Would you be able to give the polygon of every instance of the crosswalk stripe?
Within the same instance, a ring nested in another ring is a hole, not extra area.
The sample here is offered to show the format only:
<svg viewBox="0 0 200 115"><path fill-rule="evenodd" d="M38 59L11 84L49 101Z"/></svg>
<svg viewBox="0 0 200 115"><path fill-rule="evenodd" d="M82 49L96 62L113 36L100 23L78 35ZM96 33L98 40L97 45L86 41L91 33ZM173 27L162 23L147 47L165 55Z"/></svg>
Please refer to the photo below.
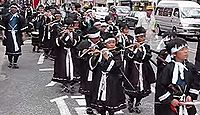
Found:
<svg viewBox="0 0 200 115"><path fill-rule="evenodd" d="M86 102L85 99L76 99L77 102L79 106L86 106Z"/></svg>
<svg viewBox="0 0 200 115"><path fill-rule="evenodd" d="M71 115L70 111L67 105L68 104L66 104L64 99L68 98L68 96L66 95L61 97L60 97L50 100L51 103L55 102L58 107L59 111L60 111L60 115Z"/></svg>
<svg viewBox="0 0 200 115"><path fill-rule="evenodd" d="M155 93L155 83L151 85L151 90L154 94Z"/></svg>
<svg viewBox="0 0 200 115"><path fill-rule="evenodd" d="M45 86L46 87L51 87L55 85L56 84L58 83L56 82L52 81Z"/></svg>
<svg viewBox="0 0 200 115"><path fill-rule="evenodd" d="M37 63L38 65L43 64L44 60L44 56L45 58L44 53L42 53L39 58L39 59Z"/></svg>
<svg viewBox="0 0 200 115"><path fill-rule="evenodd" d="M25 39L24 44L31 44L33 42L30 40L26 40Z"/></svg>
<svg viewBox="0 0 200 115"><path fill-rule="evenodd" d="M68 107L65 102L65 100L59 100L55 101L59 109L60 113L60 115L71 115L70 111Z"/></svg>
<svg viewBox="0 0 200 115"><path fill-rule="evenodd" d="M75 109L78 115L87 115L86 111L86 107L76 107Z"/></svg>
<svg viewBox="0 0 200 115"><path fill-rule="evenodd" d="M44 69L39 69L40 72L53 71L55 69L53 68L42 68Z"/></svg>
<svg viewBox="0 0 200 115"><path fill-rule="evenodd" d="M71 98L76 99L84 99L85 97L85 95L81 95L79 96L71 96Z"/></svg>
<svg viewBox="0 0 200 115"><path fill-rule="evenodd" d="M119 114L123 114L125 113L121 110L116 112L115 111L115 115Z"/></svg>

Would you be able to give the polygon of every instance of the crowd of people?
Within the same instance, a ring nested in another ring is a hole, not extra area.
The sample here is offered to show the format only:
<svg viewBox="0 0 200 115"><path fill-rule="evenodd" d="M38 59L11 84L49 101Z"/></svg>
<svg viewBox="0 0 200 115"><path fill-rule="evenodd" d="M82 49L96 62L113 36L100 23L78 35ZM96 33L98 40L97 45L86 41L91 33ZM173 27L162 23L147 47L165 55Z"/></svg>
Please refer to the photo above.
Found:
<svg viewBox="0 0 200 115"><path fill-rule="evenodd" d="M3 35L3 43L6 47L6 56L8 54L9 68L18 69L19 67L17 64L18 59L21 54L21 45L23 45L23 37L26 33L32 37L33 52L40 52L43 50L46 60L48 58L54 61L54 72L52 77L52 81L63 85L65 89L72 91L70 88L76 83L80 83L79 92L85 95L87 109L86 110L87 114L94 114L93 108L95 109L102 115L106 115L106 111L111 115L122 109L128 108L129 112L141 113L140 107L142 99L150 95L151 93L151 84L156 83L155 103L155 115L195 115L196 111L195 106L191 104L187 106L186 102L191 102L197 99L200 87L200 77L198 72L194 65L187 60L188 54L188 44L184 39L178 38L168 39L162 42L166 45L156 53L158 53L157 73L155 75L151 62L152 52L157 52L152 50L148 42L156 37L156 22L152 15L153 7L149 6L146 8L147 12L146 16L139 18L138 23L134 31L134 36L130 35L129 29L126 22L120 22L117 27L113 21L113 17L109 15L105 17L105 21L101 22L94 17L90 8L86 9L82 12L82 6L78 3L74 3L72 8L68 10L63 14L58 6L56 4L48 6L39 5L34 13L29 5L22 13L18 4L12 3L9 7L9 12L2 17L0 25ZM128 97L128 102L126 102L126 94Z"/></svg>

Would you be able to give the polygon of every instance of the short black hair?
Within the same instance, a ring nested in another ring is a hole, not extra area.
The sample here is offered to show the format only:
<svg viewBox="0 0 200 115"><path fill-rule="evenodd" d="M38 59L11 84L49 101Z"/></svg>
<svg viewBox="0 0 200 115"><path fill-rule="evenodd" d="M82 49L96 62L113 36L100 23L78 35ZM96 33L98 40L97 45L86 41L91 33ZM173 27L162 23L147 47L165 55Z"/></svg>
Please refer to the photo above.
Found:
<svg viewBox="0 0 200 115"><path fill-rule="evenodd" d="M175 39L170 40L168 44L166 46L167 51L170 55L172 53L171 50L173 47L179 47L183 45L187 45L187 41L185 39L181 38L173 38Z"/></svg>

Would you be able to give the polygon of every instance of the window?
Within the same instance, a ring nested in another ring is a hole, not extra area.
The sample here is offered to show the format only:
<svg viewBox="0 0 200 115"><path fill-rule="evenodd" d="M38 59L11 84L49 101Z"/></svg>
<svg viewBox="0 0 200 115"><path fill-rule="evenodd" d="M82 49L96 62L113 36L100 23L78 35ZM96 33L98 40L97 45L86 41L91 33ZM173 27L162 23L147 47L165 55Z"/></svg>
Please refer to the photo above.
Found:
<svg viewBox="0 0 200 115"><path fill-rule="evenodd" d="M165 8L163 14L163 16L171 17L173 9L171 8Z"/></svg>
<svg viewBox="0 0 200 115"><path fill-rule="evenodd" d="M156 14L160 16L164 15L163 14L163 12L164 8L162 7L158 7L156 11Z"/></svg>
<svg viewBox="0 0 200 115"><path fill-rule="evenodd" d="M176 17L179 17L179 10L180 9L176 8L175 7L173 15Z"/></svg>

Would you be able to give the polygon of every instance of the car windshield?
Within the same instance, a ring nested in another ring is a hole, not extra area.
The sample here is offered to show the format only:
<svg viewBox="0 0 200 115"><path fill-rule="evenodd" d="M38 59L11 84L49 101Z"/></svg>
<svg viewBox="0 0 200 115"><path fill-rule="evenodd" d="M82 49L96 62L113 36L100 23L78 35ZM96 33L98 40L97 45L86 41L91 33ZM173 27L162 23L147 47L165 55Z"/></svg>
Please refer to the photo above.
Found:
<svg viewBox="0 0 200 115"><path fill-rule="evenodd" d="M128 14L130 11L131 10L127 7L119 7L115 9L117 10L116 11L120 13L124 13Z"/></svg>
<svg viewBox="0 0 200 115"><path fill-rule="evenodd" d="M194 8L191 7L189 8L182 8L181 10L181 14L183 18L200 18L200 8L196 8L192 7Z"/></svg>

